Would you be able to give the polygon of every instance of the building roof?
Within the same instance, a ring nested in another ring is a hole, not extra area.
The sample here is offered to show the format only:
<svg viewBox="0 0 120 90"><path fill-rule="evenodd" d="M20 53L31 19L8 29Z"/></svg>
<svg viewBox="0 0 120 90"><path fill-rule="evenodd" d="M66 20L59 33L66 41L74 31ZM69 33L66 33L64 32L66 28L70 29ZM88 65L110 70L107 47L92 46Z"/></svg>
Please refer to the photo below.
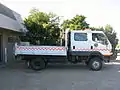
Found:
<svg viewBox="0 0 120 90"><path fill-rule="evenodd" d="M27 30L25 26L24 27L24 22L21 17L21 15L16 12L12 10L0 3L0 28L4 28L5 29L14 31L19 32L27 32Z"/></svg>

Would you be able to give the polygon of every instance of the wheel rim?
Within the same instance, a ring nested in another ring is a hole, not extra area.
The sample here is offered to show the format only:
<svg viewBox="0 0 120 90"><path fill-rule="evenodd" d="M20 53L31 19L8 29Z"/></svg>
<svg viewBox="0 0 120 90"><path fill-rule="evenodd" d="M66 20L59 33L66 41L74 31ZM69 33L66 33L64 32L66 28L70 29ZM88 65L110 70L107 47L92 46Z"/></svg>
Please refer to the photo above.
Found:
<svg viewBox="0 0 120 90"><path fill-rule="evenodd" d="M93 64L92 64L95 69L96 69L100 67L100 63L98 61L94 61Z"/></svg>
<svg viewBox="0 0 120 90"><path fill-rule="evenodd" d="M34 65L39 67L40 66L40 62L36 61L35 63L34 61Z"/></svg>

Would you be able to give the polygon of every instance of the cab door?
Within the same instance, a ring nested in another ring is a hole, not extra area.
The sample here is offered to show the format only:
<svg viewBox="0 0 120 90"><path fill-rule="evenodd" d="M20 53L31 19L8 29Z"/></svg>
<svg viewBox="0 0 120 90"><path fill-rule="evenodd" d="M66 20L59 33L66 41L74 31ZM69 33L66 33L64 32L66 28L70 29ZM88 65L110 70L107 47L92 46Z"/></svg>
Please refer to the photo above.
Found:
<svg viewBox="0 0 120 90"><path fill-rule="evenodd" d="M87 51L91 49L91 45L90 44L91 40L89 39L91 39L90 34L92 33L82 32L84 31L81 31L77 32L72 32L71 35L71 51L80 53L78 51L82 52L83 51Z"/></svg>
<svg viewBox="0 0 120 90"><path fill-rule="evenodd" d="M92 33L92 41L93 49L94 51L98 51L104 55L104 56L109 55L111 55L111 48L112 48L110 43L108 39L107 38L104 33Z"/></svg>

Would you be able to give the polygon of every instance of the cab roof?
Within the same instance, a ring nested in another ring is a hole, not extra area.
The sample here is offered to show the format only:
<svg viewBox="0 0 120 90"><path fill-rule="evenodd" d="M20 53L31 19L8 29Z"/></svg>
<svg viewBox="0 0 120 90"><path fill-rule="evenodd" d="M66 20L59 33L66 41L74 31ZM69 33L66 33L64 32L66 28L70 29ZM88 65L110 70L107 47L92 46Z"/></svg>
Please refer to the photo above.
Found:
<svg viewBox="0 0 120 90"><path fill-rule="evenodd" d="M82 31L84 30L72 30L74 31L69 31L75 33L75 32L78 33L78 32L85 33L103 33L103 31L96 31L86 30Z"/></svg>

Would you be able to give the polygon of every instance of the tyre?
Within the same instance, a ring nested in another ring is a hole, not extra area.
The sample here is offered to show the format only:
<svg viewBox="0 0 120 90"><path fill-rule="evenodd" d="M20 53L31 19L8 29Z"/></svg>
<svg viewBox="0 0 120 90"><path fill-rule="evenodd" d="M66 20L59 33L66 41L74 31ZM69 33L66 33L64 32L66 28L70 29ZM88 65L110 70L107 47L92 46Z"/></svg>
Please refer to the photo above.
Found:
<svg viewBox="0 0 120 90"><path fill-rule="evenodd" d="M37 58L30 61L30 67L34 70L41 70L45 68L45 63L43 59L41 58Z"/></svg>
<svg viewBox="0 0 120 90"><path fill-rule="evenodd" d="M93 57L95 58L91 58L89 62L89 68L94 71L98 71L101 70L103 62L99 57Z"/></svg>

